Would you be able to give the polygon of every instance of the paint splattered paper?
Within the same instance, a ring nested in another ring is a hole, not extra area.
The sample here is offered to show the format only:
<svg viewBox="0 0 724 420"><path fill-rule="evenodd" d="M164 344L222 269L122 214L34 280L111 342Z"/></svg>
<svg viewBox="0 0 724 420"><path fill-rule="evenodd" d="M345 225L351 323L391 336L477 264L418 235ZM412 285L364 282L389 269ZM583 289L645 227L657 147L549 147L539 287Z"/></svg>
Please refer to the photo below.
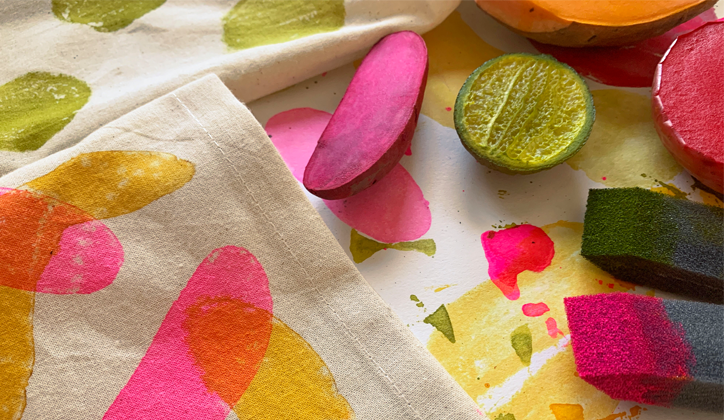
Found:
<svg viewBox="0 0 724 420"><path fill-rule="evenodd" d="M365 281L314 210L260 125L216 76L209 76L155 100L98 130L77 145L0 178L0 419L308 419L480 419L476 406ZM399 185L415 183L400 166ZM406 233L391 232L390 241ZM422 196L413 188L412 197Z"/></svg>
<svg viewBox="0 0 724 420"><path fill-rule="evenodd" d="M158 97L207 74L217 74L241 101L250 101L355 60L383 36L401 30L428 31L441 22L458 4L459 0L392 1L326 0L25 0L0 3L0 39L4 41L0 53L0 161L0 175L75 144L103 125Z"/></svg>
<svg viewBox="0 0 724 420"><path fill-rule="evenodd" d="M479 165L461 144L453 125L453 108L458 91L470 73L487 60L507 52L538 53L535 46L482 13L473 2L464 2L434 30L423 35L429 52L429 76L419 121L411 148L399 163L406 177L387 177L365 192L365 200L324 201L308 193L309 199L367 280L475 402L485 420L721 420L721 414L683 409L668 409L612 399L577 376L563 299L572 296L617 292L666 295L662 292L620 281L587 261L580 253L586 199L590 188L639 187L680 198L722 207L721 197L706 189L680 167L660 143L651 115L650 88L626 88L653 74L652 58L670 34L630 49L589 52L597 61L570 63L585 76L596 106L596 120L588 141L578 154L556 168L531 175L506 175ZM249 104L292 172L302 171L319 136L354 73L355 62ZM724 15L720 1L716 11L707 11L688 26ZM724 323L711 326L712 334L724 335Z"/></svg>

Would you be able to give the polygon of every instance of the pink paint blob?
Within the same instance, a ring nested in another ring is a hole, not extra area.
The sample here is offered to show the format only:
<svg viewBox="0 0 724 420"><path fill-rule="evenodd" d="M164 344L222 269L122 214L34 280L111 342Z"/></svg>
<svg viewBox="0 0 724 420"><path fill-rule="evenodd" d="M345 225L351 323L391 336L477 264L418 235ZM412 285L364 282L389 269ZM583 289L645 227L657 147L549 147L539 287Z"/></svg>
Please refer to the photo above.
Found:
<svg viewBox="0 0 724 420"><path fill-rule="evenodd" d="M304 174L305 168L313 152L322 133L333 115L327 112L310 108L296 108L275 115L268 120L265 129L272 142L280 153L283 159L297 180L302 181Z"/></svg>
<svg viewBox="0 0 724 420"><path fill-rule="evenodd" d="M545 322L547 329L548 335L553 338L555 338L559 335L564 336L566 335L558 328L557 323L555 319L551 317L548 317Z"/></svg>
<svg viewBox="0 0 724 420"><path fill-rule="evenodd" d="M405 152L405 155L410 156L412 155L412 151L411 146L410 144Z"/></svg>
<svg viewBox="0 0 724 420"><path fill-rule="evenodd" d="M550 310L548 306L545 303L541 302L539 303L527 303L522 306L522 310L525 315L529 317L537 317L542 315Z"/></svg>
<svg viewBox="0 0 724 420"><path fill-rule="evenodd" d="M124 253L121 244L109 228L82 210L48 196L31 191L0 188L0 275L0 285L23 290L53 294L87 294L95 292L111 284L114 280L124 260Z"/></svg>
<svg viewBox="0 0 724 420"><path fill-rule="evenodd" d="M374 185L351 197L340 200L323 200L328 208L345 223L360 232L381 242L394 243L420 239L431 227L431 214L428 201L424 197L420 188L412 177L401 165L397 164L386 176ZM299 108L283 112L270 118L266 126L267 132L295 177L301 181L303 177L305 167L327 123L331 117L329 113L309 108Z"/></svg>
<svg viewBox="0 0 724 420"><path fill-rule="evenodd" d="M381 242L392 243L410 241L420 238L428 231L431 225L431 214L428 201L424 197L420 188L412 177L402 165L397 164L387 176L371 187L349 198L340 200L323 200L328 208L344 222L353 228Z"/></svg>
<svg viewBox="0 0 724 420"><path fill-rule="evenodd" d="M564 298L576 366L580 377L613 398L666 406L674 400L686 383L692 379L690 369L695 362L690 344L686 341L682 325L671 323L662 299L624 293L613 293Z"/></svg>
<svg viewBox="0 0 724 420"><path fill-rule="evenodd" d="M59 294L86 294L95 292L111 284L114 280L124 261L124 254L122 246L112 231L101 222L96 220L70 226L63 231L59 245L60 251L52 256L41 275L36 286L36 292Z"/></svg>
<svg viewBox="0 0 724 420"><path fill-rule="evenodd" d="M106 413L103 419L133 419L160 420L173 419L204 420L223 420L232 409L215 392L207 389L201 377L202 373L196 365L186 340L187 333L183 325L188 316L188 310L203 298L225 297L242 301L272 313L272 300L268 285L268 279L261 265L249 251L241 247L227 246L212 251L196 270L168 312L145 355L134 373ZM230 365L238 361L229 360Z"/></svg>
<svg viewBox="0 0 724 420"><path fill-rule="evenodd" d="M707 22L718 20L713 8L680 25L657 37L651 38L633 45L616 47L569 48L543 44L534 41L530 41L540 52L551 55L572 67L583 76L595 81L608 85L626 87L648 87L652 85L654 75L657 65L673 41L680 35L692 31Z"/></svg>
<svg viewBox="0 0 724 420"><path fill-rule="evenodd" d="M493 282L509 300L517 300L520 296L520 291L517 284L517 275L524 271L540 272L550 265L554 254L554 243L542 229L532 225L525 224L497 231L486 231L481 236L481 240L489 266L488 273Z"/></svg>

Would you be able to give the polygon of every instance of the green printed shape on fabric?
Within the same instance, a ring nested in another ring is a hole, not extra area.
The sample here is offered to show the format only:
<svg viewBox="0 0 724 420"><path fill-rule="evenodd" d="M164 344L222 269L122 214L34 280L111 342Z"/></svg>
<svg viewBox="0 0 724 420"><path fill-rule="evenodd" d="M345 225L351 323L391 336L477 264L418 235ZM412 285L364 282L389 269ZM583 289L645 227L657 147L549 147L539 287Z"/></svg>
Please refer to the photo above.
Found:
<svg viewBox="0 0 724 420"><path fill-rule="evenodd" d="M408 242L402 242L391 244L378 242L361 235L354 229L351 230L350 251L355 263L360 263L369 258L377 252L384 249L395 249L401 251L415 251L423 253L429 256L433 256L436 252L436 245L433 239L425 239Z"/></svg>
<svg viewBox="0 0 724 420"><path fill-rule="evenodd" d="M87 25L99 32L113 32L126 27L139 18L164 4L166 0L52 0L52 11L57 18L64 21Z"/></svg>
<svg viewBox="0 0 724 420"><path fill-rule="evenodd" d="M424 323L432 325L434 327L444 335L451 343L455 343L455 337L453 327L447 310L443 304L437 310L423 320Z"/></svg>
<svg viewBox="0 0 724 420"><path fill-rule="evenodd" d="M343 0L241 0L223 18L223 40L231 49L238 50L290 41L319 33L330 32L340 29L344 25L346 13Z"/></svg>
<svg viewBox="0 0 724 420"><path fill-rule="evenodd" d="M91 89L85 82L68 75L43 72L30 72L0 86L0 150L22 152L36 150L42 146L73 119L75 115L87 102L91 94Z"/></svg>
<svg viewBox="0 0 724 420"><path fill-rule="evenodd" d="M532 351L532 337L531 332L527 324L524 324L514 330L511 335L511 344L516 353L524 365L529 366L531 361Z"/></svg>

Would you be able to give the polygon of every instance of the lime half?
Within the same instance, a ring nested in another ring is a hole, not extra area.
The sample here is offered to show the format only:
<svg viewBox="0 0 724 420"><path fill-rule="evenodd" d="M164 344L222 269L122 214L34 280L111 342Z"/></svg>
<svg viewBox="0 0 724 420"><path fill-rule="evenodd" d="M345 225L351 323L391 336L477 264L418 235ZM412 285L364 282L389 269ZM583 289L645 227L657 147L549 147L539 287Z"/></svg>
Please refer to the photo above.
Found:
<svg viewBox="0 0 724 420"><path fill-rule="evenodd" d="M464 146L480 163L507 173L531 173L550 168L568 159L583 146L589 135L595 116L592 97L584 81L573 69L549 56L515 53L497 57L486 62L469 76L457 96L454 115L455 127Z"/></svg>

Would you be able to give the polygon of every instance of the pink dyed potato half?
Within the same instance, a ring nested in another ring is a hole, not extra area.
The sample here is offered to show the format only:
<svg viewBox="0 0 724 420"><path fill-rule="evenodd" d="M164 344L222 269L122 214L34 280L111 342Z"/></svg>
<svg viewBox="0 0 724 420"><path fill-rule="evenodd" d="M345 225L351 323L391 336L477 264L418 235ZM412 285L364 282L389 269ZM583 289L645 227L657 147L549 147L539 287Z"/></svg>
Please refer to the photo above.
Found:
<svg viewBox="0 0 724 420"><path fill-rule="evenodd" d="M347 198L375 184L392 170L410 146L419 115L427 78L428 64L427 50L423 39L414 32L405 31L392 34L383 38L374 46L363 60L339 105L322 135L305 169L303 183L310 192L322 198L331 200Z"/></svg>
<svg viewBox="0 0 724 420"><path fill-rule="evenodd" d="M657 67L652 88L652 110L656 128L663 144L678 162L705 185L719 192L724 192L724 21L720 20L715 22L711 22L689 33L682 35L675 40Z"/></svg>

